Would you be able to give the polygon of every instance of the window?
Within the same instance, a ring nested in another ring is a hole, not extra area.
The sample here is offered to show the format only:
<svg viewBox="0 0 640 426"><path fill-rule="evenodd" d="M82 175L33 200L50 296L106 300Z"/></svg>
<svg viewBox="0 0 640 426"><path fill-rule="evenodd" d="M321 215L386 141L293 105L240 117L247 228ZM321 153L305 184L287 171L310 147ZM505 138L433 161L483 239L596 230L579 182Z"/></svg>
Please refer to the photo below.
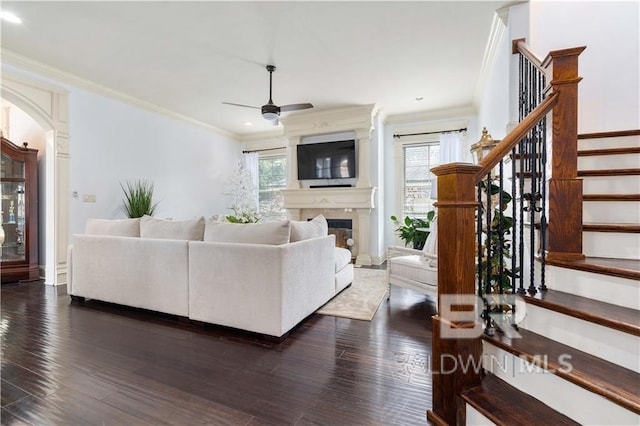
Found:
<svg viewBox="0 0 640 426"><path fill-rule="evenodd" d="M423 218L429 211L433 210L433 201L430 197L432 183L435 183L435 177L430 171L430 169L439 165L440 159L440 149L439 142L429 142L431 143L412 144L403 146L404 182L404 187L402 193L402 217L407 216Z"/></svg>
<svg viewBox="0 0 640 426"><path fill-rule="evenodd" d="M259 212L263 221L286 219L286 211L283 207L283 201L280 189L286 189L286 155L269 155L259 157Z"/></svg>

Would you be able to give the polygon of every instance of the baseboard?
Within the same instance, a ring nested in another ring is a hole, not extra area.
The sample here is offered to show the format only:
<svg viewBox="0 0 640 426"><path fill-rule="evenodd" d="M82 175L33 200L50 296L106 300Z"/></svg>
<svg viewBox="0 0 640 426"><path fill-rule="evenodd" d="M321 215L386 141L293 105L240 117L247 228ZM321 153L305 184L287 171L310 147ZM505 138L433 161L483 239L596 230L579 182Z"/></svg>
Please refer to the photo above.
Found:
<svg viewBox="0 0 640 426"><path fill-rule="evenodd" d="M53 286L55 290L56 295L59 296L68 294L67 289L67 284L58 284L60 285L55 285Z"/></svg>

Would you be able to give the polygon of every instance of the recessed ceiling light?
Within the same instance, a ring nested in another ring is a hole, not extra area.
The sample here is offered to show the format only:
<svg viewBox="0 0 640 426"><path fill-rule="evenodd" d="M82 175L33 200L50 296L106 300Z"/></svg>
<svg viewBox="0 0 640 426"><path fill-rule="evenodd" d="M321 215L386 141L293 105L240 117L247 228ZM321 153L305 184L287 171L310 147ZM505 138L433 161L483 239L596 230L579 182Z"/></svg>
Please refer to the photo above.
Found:
<svg viewBox="0 0 640 426"><path fill-rule="evenodd" d="M245 122L244 125L247 126L251 126L254 124L251 122Z"/></svg>
<svg viewBox="0 0 640 426"><path fill-rule="evenodd" d="M424 99L423 96L418 96L414 99L417 101L422 101Z"/></svg>
<svg viewBox="0 0 640 426"><path fill-rule="evenodd" d="M8 11L0 11L0 18L4 20L9 22L18 24L22 23L22 19L13 13Z"/></svg>

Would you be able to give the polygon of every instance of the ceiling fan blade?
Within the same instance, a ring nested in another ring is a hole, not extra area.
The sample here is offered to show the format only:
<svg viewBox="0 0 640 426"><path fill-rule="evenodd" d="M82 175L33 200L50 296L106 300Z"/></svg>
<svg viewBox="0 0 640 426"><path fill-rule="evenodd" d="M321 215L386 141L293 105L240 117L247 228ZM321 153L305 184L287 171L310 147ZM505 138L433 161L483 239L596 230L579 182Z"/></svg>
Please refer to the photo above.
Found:
<svg viewBox="0 0 640 426"><path fill-rule="evenodd" d="M249 105L235 103L227 102L222 102L222 104L230 105L235 106L251 108L256 109L260 109L260 107L253 106Z"/></svg>
<svg viewBox="0 0 640 426"><path fill-rule="evenodd" d="M300 110L313 108L313 105L310 103L301 103L299 104L292 104L280 106L281 113L282 112Z"/></svg>

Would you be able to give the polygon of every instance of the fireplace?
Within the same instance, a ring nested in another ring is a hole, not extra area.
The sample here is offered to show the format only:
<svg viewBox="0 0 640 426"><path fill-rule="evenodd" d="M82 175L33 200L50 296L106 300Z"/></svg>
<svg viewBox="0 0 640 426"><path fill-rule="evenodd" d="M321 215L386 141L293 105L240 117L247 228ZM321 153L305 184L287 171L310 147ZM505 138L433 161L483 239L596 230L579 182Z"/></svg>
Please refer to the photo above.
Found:
<svg viewBox="0 0 640 426"><path fill-rule="evenodd" d="M371 154L372 138L378 107L374 104L342 108L338 110L316 111L289 115L281 119L284 129L284 135L288 140L287 160L288 168L288 188L282 190L283 205L293 220L301 220L321 214L329 221L337 221L329 225L330 232L336 235L336 245L348 248L356 260L356 265L372 265L372 251L371 236L378 238L381 233L376 216L372 222L372 212L375 208L374 197L377 188L372 185ZM297 154L297 147L301 144L328 142L346 139L356 139L356 177L348 180L326 179L319 181L311 181L299 180Z"/></svg>
<svg viewBox="0 0 640 426"><path fill-rule="evenodd" d="M336 246L344 248L351 250L354 245L353 232L353 221L350 219L327 219L328 229L328 233L336 236Z"/></svg>

